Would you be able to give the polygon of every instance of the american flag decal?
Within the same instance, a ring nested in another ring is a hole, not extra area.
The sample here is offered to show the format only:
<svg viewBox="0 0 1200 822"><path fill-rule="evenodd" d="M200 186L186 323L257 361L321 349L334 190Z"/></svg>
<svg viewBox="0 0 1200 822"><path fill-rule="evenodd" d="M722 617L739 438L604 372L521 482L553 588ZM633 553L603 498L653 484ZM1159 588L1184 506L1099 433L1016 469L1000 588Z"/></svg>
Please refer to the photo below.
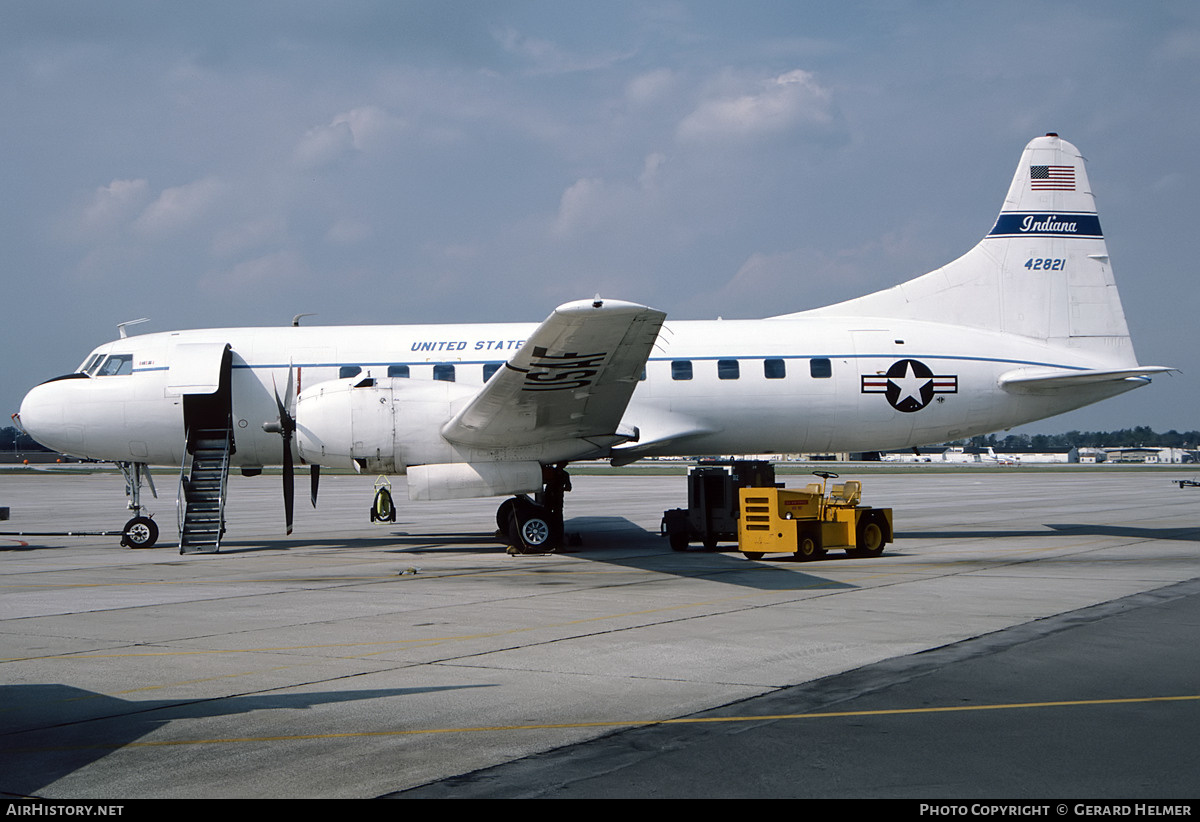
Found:
<svg viewBox="0 0 1200 822"><path fill-rule="evenodd" d="M1075 170L1073 166L1044 165L1032 165L1030 169L1030 175L1031 189L1035 191L1052 190L1075 191Z"/></svg>

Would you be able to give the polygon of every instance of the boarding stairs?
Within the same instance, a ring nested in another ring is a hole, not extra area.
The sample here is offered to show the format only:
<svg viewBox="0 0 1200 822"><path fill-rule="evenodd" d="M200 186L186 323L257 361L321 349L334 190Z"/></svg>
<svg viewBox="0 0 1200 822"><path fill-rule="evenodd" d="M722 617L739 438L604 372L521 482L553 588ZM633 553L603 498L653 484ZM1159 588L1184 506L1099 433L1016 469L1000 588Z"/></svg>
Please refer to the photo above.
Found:
<svg viewBox="0 0 1200 822"><path fill-rule="evenodd" d="M199 429L189 433L185 459L181 468L179 493L177 499L180 553L218 552L224 529L224 508L233 438L231 429Z"/></svg>

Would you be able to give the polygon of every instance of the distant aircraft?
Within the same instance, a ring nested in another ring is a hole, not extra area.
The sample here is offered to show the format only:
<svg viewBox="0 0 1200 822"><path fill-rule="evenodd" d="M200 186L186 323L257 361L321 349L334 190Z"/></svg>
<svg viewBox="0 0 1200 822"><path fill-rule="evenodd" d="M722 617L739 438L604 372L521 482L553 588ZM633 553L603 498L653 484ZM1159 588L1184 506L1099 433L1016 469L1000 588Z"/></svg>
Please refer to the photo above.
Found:
<svg viewBox="0 0 1200 822"><path fill-rule="evenodd" d="M880 455L880 461L906 463L929 463L934 462L1002 465L1015 463L1012 459L1003 458L996 454L991 446L983 447L966 448L954 446L939 451L935 449L923 453L916 449L909 452L891 452Z"/></svg>
<svg viewBox="0 0 1200 822"><path fill-rule="evenodd" d="M34 387L23 401L18 421L38 442L63 453L117 463L125 471L135 517L126 525L123 543L145 547L157 539L157 525L140 511L140 488L148 465L180 466L180 551L217 550L222 531L225 479L231 466L250 476L282 464L286 529L291 533L294 462L310 464L313 504L321 466L406 475L413 500L505 496L496 523L520 550L551 550L563 537L562 501L571 461L605 458L620 466L647 456L882 450L962 439L1062 413L1142 386L1168 367L1137 365L1082 157L1074 145L1050 133L1026 146L996 223L980 243L960 258L930 273L880 292L831 306L759 320L671 321L652 307L599 298L563 304L541 323L212 329L125 336L94 349L76 371Z"/></svg>

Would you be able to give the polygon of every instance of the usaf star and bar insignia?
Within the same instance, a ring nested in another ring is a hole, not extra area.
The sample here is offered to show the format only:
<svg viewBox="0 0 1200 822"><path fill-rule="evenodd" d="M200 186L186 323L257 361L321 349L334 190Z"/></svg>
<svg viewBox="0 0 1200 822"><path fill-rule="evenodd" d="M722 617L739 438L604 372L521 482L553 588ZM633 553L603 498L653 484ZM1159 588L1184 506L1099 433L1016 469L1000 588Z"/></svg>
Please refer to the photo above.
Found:
<svg viewBox="0 0 1200 822"><path fill-rule="evenodd" d="M957 375L935 375L929 367L917 360L905 359L896 362L884 373L876 375L865 375L861 377L861 392L865 394L882 393L892 407L902 412L909 413L923 409L934 399L935 394L957 393Z"/></svg>

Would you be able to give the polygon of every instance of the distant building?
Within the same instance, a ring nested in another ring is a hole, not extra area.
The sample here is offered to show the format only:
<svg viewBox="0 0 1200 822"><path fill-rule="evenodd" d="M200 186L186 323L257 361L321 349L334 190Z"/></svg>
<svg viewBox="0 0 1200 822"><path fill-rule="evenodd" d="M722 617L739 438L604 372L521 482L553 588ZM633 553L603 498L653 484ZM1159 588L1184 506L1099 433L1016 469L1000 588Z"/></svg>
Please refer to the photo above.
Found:
<svg viewBox="0 0 1200 822"><path fill-rule="evenodd" d="M1161 464L1179 464L1199 462L1197 451L1189 449L1166 447L1123 447L1124 448L1105 448L1109 462L1130 463Z"/></svg>

